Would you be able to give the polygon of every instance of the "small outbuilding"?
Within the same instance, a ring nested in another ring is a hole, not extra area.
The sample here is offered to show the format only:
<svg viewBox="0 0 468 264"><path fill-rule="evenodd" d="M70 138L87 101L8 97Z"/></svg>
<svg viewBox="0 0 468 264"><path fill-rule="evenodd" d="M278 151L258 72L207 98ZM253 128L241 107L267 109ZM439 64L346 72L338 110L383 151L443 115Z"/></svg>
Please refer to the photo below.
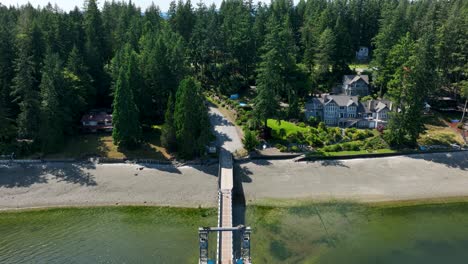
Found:
<svg viewBox="0 0 468 264"><path fill-rule="evenodd" d="M83 132L95 133L98 132L112 132L113 128L112 119L112 115L110 110L91 110L90 112L82 116L81 120L81 124Z"/></svg>

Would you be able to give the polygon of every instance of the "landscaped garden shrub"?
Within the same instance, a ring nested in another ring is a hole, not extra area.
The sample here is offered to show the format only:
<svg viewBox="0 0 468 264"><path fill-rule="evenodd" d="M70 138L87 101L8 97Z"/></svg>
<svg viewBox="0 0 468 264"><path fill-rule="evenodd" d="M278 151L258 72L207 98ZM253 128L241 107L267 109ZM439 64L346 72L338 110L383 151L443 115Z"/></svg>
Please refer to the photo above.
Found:
<svg viewBox="0 0 468 264"><path fill-rule="evenodd" d="M340 128L336 127L334 128L329 128L328 131L328 137L329 141L333 142L337 142L341 140L342 138L342 133Z"/></svg>
<svg viewBox="0 0 468 264"><path fill-rule="evenodd" d="M288 142L293 143L299 143L299 141L298 137L296 133L292 134L291 134L287 136L287 138Z"/></svg>
<svg viewBox="0 0 468 264"><path fill-rule="evenodd" d="M320 122L320 119L316 117L312 117L314 116L311 117L307 120L309 125L313 127L317 127Z"/></svg>
<svg viewBox="0 0 468 264"><path fill-rule="evenodd" d="M369 138L365 140L363 148L367 150L373 150L384 149L389 148L388 144L380 136L376 136L376 137Z"/></svg>
<svg viewBox="0 0 468 264"><path fill-rule="evenodd" d="M297 126L304 128L306 127L306 124L304 122L300 122L296 124L298 125Z"/></svg>
<svg viewBox="0 0 468 264"><path fill-rule="evenodd" d="M343 149L341 145L339 144L335 144L333 145L324 146L326 147L322 148L322 151L329 152L335 152L342 151Z"/></svg>
<svg viewBox="0 0 468 264"><path fill-rule="evenodd" d="M320 122L318 125L318 127L317 127L319 131L327 131L327 128L324 122Z"/></svg>
<svg viewBox="0 0 468 264"><path fill-rule="evenodd" d="M357 132L357 129L355 128L346 128L345 131L345 135L350 138L352 138L353 134Z"/></svg>
<svg viewBox="0 0 468 264"><path fill-rule="evenodd" d="M300 152L301 151L298 146L295 145L291 147L291 151L294 152Z"/></svg>
<svg viewBox="0 0 468 264"><path fill-rule="evenodd" d="M309 133L308 133L306 137L306 140L308 144L314 147L321 147L323 146L323 142L322 141L318 135L319 134Z"/></svg>
<svg viewBox="0 0 468 264"><path fill-rule="evenodd" d="M238 120L242 123L246 123L248 121L248 117L244 115L238 115L240 116L236 119Z"/></svg>
<svg viewBox="0 0 468 264"><path fill-rule="evenodd" d="M354 133L353 134L351 138L353 140L361 140L365 139L367 135L366 134L366 133L360 130L359 130Z"/></svg>
<svg viewBox="0 0 468 264"><path fill-rule="evenodd" d="M277 143L276 145L275 143L275 148L276 148L281 152L287 152L288 148L285 146L279 143Z"/></svg>
<svg viewBox="0 0 468 264"><path fill-rule="evenodd" d="M349 142L341 144L342 150L347 151L359 151L362 145L363 145L362 142L358 141L354 141L356 142Z"/></svg>
<svg viewBox="0 0 468 264"><path fill-rule="evenodd" d="M247 129L246 131L245 129L244 137L243 141L244 147L246 150L250 151L254 150L259 143L258 139L257 141L257 137L256 133Z"/></svg>
<svg viewBox="0 0 468 264"><path fill-rule="evenodd" d="M247 128L250 130L256 130L261 126L261 122L258 119L254 118L249 118L247 122L246 123Z"/></svg>

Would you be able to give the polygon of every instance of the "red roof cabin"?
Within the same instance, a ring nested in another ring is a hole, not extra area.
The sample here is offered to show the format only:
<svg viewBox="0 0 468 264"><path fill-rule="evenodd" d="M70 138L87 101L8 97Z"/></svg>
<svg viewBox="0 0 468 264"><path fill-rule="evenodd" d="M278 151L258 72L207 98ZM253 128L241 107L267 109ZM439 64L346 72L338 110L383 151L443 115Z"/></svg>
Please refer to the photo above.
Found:
<svg viewBox="0 0 468 264"><path fill-rule="evenodd" d="M82 130L85 132L90 132L94 133L99 132L110 132L113 130L112 119L112 115L107 112L108 111L102 110L93 110L88 113L89 114L84 115L81 119Z"/></svg>

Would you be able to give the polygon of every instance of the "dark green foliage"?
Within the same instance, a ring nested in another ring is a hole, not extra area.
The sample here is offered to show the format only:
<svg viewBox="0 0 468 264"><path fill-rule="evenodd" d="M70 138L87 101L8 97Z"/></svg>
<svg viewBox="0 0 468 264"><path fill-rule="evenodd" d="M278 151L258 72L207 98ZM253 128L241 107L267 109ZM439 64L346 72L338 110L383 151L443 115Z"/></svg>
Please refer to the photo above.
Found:
<svg viewBox="0 0 468 264"><path fill-rule="evenodd" d="M104 32L101 14L97 6L96 0L88 0L86 4L84 16L85 47L86 61L89 68L89 73L92 77L94 81L93 84L97 96L103 100L96 103L100 104L109 104L109 89L107 77L103 69L104 63L107 58L107 45L105 42L105 32Z"/></svg>
<svg viewBox="0 0 468 264"><path fill-rule="evenodd" d="M53 152L58 150L64 143L64 134L65 124L69 124L71 122L66 122L69 117L65 107L69 107L64 104L64 99L65 83L62 71L62 64L57 54L48 53L45 58L40 87L41 94L40 115L40 126L39 137L41 144L41 148L43 152Z"/></svg>
<svg viewBox="0 0 468 264"><path fill-rule="evenodd" d="M134 148L140 143L141 137L141 129L139 121L139 115L137 107L134 100L133 90L130 81L131 78L130 73L133 71L131 62L129 65L121 65L115 87L113 107L113 127L114 127L112 135L115 143L120 147L129 148ZM130 53L132 52L129 46L126 46L126 50Z"/></svg>
<svg viewBox="0 0 468 264"><path fill-rule="evenodd" d="M67 102L66 104L69 109L69 114L72 121L77 121L88 105L94 105L96 98L95 90L92 85L92 80L90 75L88 74L87 69L82 56L77 48L74 46L69 55L64 71L64 76L67 88L64 95Z"/></svg>
<svg viewBox="0 0 468 264"><path fill-rule="evenodd" d="M259 142L257 139L257 134L249 129L246 129L244 132L244 136L243 140L244 148L249 151L252 151L258 146Z"/></svg>
<svg viewBox="0 0 468 264"><path fill-rule="evenodd" d="M410 37L408 32L390 52L389 58L396 67L396 71L389 83L389 94L400 110L394 113L389 125L389 133L386 135L388 143L396 147L411 146L415 146L420 133L424 131L424 124L421 118L424 102L430 93L434 90L437 80L433 74L435 70L434 55L434 36L430 33L425 34L415 43Z"/></svg>
<svg viewBox="0 0 468 264"><path fill-rule="evenodd" d="M18 56L15 62L15 73L16 75L13 80L13 90L11 95L14 97L14 101L18 104L20 112L17 117L18 135L19 138L37 139L39 128L39 95L36 77L36 70L32 48L31 38L27 34L20 35L18 41Z"/></svg>
<svg viewBox="0 0 468 264"><path fill-rule="evenodd" d="M16 128L14 125L14 120L10 119L7 115L8 113L7 108L3 106L1 102L0 103L0 145L2 145L2 143L9 143L15 138L16 134Z"/></svg>
<svg viewBox="0 0 468 264"><path fill-rule="evenodd" d="M165 122L162 128L161 133L161 142L162 146L172 151L176 150L177 144L176 133L176 129L174 123L174 109L175 111L174 102L175 104L172 94L169 97L166 111L165 116Z"/></svg>
<svg viewBox="0 0 468 264"><path fill-rule="evenodd" d="M174 31L179 33L184 39L184 40L188 42L191 36L193 27L195 23L196 18L194 14L192 5L190 0L182 1L184 0L179 0L176 6L175 1L172 2L169 12L170 17L169 19L169 23L171 27Z"/></svg>
<svg viewBox="0 0 468 264"><path fill-rule="evenodd" d="M327 92L341 81L343 74L349 73L349 64L354 63L355 51L361 46L370 47L372 83L380 95L391 99L402 111L396 114L384 136L394 145L414 145L419 133L423 130L420 104L435 96L453 96L463 104L462 91L467 86L468 2L463 0L444 1L334 0L299 1L295 6L290 0L274 0L268 4L237 0L224 0L219 7L182 1L172 3L167 21L161 17L159 8L152 4L142 15L141 9L131 2L107 1L99 11L96 0L86 0L83 8L65 12L51 5L38 9L29 4L19 7L6 7L0 4L0 102L3 140L15 140L11 135L17 134L17 138L32 139L40 148L41 106L42 101L40 84L51 94L57 94L57 99L46 97L48 102L57 104L66 118L56 129L66 136L77 133L82 114L96 107L111 108L121 68L125 68L126 81L133 95L133 101L138 112L138 121L147 126L163 123L170 93L176 95L179 82L189 74L202 84L203 89L215 91L221 94L243 93L252 86L257 86L257 97L254 101L253 115L238 119L240 124L256 130L267 118L288 119L302 119L302 105L310 93ZM62 66L60 74L51 68L45 69L45 56L53 52ZM331 143L334 138L318 135L327 133L323 131L311 137L311 142L317 142L316 137ZM400 40L403 36L409 44L402 48ZM64 85L50 85L58 78ZM133 52L124 51L127 44ZM44 75L48 78L45 83L41 80Z"/></svg>
<svg viewBox="0 0 468 264"><path fill-rule="evenodd" d="M169 94L176 94L176 89L186 72L184 55L185 51L182 38L177 34L166 29L162 34L155 34L149 33L143 36L141 40L140 66L142 77L144 82L138 95L139 106L141 110L142 119L145 123L160 122L163 120Z"/></svg>
<svg viewBox="0 0 468 264"><path fill-rule="evenodd" d="M204 103L204 99L201 93L201 87L199 83L192 78L189 77L181 81L181 82L177 91L174 115L174 123L176 131L177 149L181 157L188 159L198 156L202 154L206 145L210 139L210 125L207 112L207 109Z"/></svg>
<svg viewBox="0 0 468 264"><path fill-rule="evenodd" d="M317 45L314 56L314 63L316 68L314 72L314 83L318 86L321 91L328 91L332 84L333 79L331 77L331 73L333 69L333 58L336 48L336 39L334 34L331 29L327 28L320 36L318 40Z"/></svg>

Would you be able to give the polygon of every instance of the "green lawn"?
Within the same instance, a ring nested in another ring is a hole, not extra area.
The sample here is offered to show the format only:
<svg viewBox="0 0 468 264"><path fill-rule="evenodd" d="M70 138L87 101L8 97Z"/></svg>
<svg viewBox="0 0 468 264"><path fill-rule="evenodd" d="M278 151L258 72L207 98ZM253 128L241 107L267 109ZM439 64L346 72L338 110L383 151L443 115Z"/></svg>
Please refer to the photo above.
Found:
<svg viewBox="0 0 468 264"><path fill-rule="evenodd" d="M270 127L273 131L273 135L275 135L279 138L284 140L290 135L299 132L307 132L309 128L305 127L300 127L293 123L285 121L280 121L280 123L276 120L272 119L268 119L267 122L268 127ZM284 130L284 133L280 132Z"/></svg>
<svg viewBox="0 0 468 264"><path fill-rule="evenodd" d="M101 157L122 159L123 158L140 158L164 160L170 159L171 155L167 152L165 148L161 147L160 140L160 126L153 126L150 131L145 131L143 135L143 144L138 148L134 150L119 149L114 143L111 134L90 134L78 135L69 139L61 151L53 154L44 155L45 158L82 158L90 156L97 156Z"/></svg>
<svg viewBox="0 0 468 264"><path fill-rule="evenodd" d="M363 69L367 69L369 68L369 64L355 63L351 63L353 64L349 64L349 67L352 69L358 68Z"/></svg>

